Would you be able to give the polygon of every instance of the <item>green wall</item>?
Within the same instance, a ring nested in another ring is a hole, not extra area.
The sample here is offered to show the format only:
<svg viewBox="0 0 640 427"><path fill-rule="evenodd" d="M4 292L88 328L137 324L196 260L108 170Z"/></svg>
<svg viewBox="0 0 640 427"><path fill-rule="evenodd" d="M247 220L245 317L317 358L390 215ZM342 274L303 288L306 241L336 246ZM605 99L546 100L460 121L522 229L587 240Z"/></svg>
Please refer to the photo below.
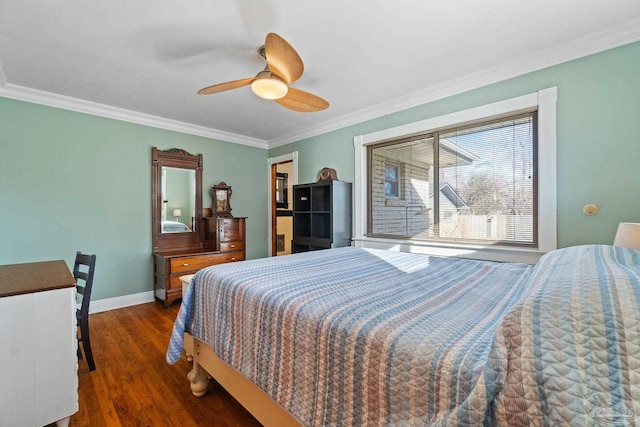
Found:
<svg viewBox="0 0 640 427"><path fill-rule="evenodd" d="M205 208L210 205L209 187L223 180L233 186L232 208L235 216L247 216L247 258L265 257L268 253L267 238L267 158L299 151L299 182L315 182L320 169L325 166L336 168L340 179L354 182L354 136L368 133L533 92L551 86L558 86L558 243L560 247L590 243L612 243L618 221L640 222L640 66L640 43L634 43L461 94L273 149L269 151L0 97L0 264L64 258L71 266L76 249L98 254L94 300L152 291L151 236L151 147L184 149L192 153L202 153L204 161L203 181ZM591 218L582 214L582 205L595 202L601 211Z"/></svg>
<svg viewBox="0 0 640 427"><path fill-rule="evenodd" d="M207 189L223 180L233 187L232 206L234 216L247 216L247 258L267 256L267 192L264 183L268 179L267 150L164 130L0 97L0 265L43 260L64 259L71 267L76 250L98 254L93 299L95 300L152 291L151 228L151 147L156 146L161 149L180 148L194 154L203 153L203 198L205 207L210 207L211 199Z"/></svg>
<svg viewBox="0 0 640 427"><path fill-rule="evenodd" d="M611 244L619 221L640 222L640 94L640 43L634 43L440 100L270 150L269 157L274 157L294 151L299 151L299 183L315 182L320 169L325 166L336 168L339 179L354 182L354 136L368 133L534 92L552 86L558 86L557 117L558 215L558 247L595 243ZM588 203L599 205L600 211L596 216L585 216L581 208Z"/></svg>

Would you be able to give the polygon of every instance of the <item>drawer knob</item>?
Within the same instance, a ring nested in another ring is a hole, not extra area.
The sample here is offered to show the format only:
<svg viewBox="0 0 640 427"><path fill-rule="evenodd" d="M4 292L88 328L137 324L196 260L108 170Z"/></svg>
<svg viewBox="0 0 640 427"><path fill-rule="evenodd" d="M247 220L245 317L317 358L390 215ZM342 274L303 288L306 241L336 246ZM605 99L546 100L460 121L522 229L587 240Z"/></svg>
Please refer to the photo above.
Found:
<svg viewBox="0 0 640 427"><path fill-rule="evenodd" d="M233 244L230 245L231 248L235 248L235 245Z"/></svg>
<svg viewBox="0 0 640 427"><path fill-rule="evenodd" d="M183 267L187 267L190 265L188 263L184 263L183 266Z"/></svg>
<svg viewBox="0 0 640 427"><path fill-rule="evenodd" d="M233 257L232 256L231 261L235 261L236 259L237 258Z"/></svg>

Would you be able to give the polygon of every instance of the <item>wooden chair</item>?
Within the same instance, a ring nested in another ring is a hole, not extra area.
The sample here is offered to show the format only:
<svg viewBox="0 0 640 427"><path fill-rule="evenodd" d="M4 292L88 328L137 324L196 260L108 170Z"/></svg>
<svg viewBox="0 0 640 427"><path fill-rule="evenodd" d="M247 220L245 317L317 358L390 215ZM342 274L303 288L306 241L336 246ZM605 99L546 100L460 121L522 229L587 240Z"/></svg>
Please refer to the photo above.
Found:
<svg viewBox="0 0 640 427"><path fill-rule="evenodd" d="M76 311L77 321L80 331L78 338L78 342L77 355L79 360L82 359L81 343L90 371L96 370L90 343L89 324L89 306L92 288L95 267L96 255L87 255L77 251L74 265L73 274L76 280L76 284L77 294L82 295L81 301Z"/></svg>

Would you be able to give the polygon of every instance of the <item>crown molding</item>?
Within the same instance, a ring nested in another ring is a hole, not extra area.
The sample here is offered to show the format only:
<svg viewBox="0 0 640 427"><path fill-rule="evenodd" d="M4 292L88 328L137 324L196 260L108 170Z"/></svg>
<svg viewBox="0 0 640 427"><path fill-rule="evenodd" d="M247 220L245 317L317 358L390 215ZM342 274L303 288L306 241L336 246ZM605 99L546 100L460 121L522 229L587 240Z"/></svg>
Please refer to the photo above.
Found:
<svg viewBox="0 0 640 427"><path fill-rule="evenodd" d="M259 139L228 132L155 116L134 111L115 107L66 96L6 83L2 76L2 71L0 67L0 96L83 113L169 130L222 141L241 144L264 149L268 148L266 141Z"/></svg>
<svg viewBox="0 0 640 427"><path fill-rule="evenodd" d="M273 148L316 136L342 128L452 96L518 76L634 42L640 41L640 18L634 18L620 25L528 56L519 60L485 69L469 75L432 86L403 97L398 98L369 107L311 127L270 140L264 140L133 111L7 83L0 62L0 96L139 124L234 143L265 149Z"/></svg>
<svg viewBox="0 0 640 427"><path fill-rule="evenodd" d="M432 86L420 91L357 111L323 123L317 126L307 128L303 131L295 132L268 141L268 148L273 148L316 136L342 128L452 96L495 83L600 52L635 42L640 40L640 18L634 18L622 24L558 46L531 54L521 59L482 70L478 72Z"/></svg>

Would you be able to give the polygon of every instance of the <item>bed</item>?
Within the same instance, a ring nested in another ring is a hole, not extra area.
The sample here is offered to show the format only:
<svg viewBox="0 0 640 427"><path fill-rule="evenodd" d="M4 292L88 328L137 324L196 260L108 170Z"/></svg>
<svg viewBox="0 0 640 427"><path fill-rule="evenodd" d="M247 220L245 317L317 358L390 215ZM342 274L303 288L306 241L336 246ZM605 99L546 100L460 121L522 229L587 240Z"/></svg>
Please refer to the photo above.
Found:
<svg viewBox="0 0 640 427"><path fill-rule="evenodd" d="M205 393L210 374L265 425L344 426L377 425L570 425L640 425L640 251L598 244L556 250L544 256L535 266L437 257L351 247L220 265L198 271L184 297L167 352L167 362L174 363L182 353L183 331L194 337L194 368L189 375L194 395Z"/></svg>
<svg viewBox="0 0 640 427"><path fill-rule="evenodd" d="M191 232L190 228L186 225L177 221L161 220L161 233L174 233Z"/></svg>

